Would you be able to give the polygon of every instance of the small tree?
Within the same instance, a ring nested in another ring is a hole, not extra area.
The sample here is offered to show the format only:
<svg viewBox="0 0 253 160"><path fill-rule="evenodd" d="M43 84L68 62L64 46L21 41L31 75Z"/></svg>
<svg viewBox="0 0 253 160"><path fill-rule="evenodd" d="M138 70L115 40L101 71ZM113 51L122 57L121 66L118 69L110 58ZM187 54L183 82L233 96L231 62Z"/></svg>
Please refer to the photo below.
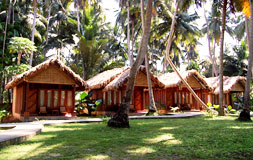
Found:
<svg viewBox="0 0 253 160"><path fill-rule="evenodd" d="M21 55L24 53L32 53L30 52L35 51L37 50L35 45L33 44L35 43L26 38L20 37L12 37L10 41L10 45L8 46L9 52L10 53L18 53L17 65L19 66L20 65Z"/></svg>

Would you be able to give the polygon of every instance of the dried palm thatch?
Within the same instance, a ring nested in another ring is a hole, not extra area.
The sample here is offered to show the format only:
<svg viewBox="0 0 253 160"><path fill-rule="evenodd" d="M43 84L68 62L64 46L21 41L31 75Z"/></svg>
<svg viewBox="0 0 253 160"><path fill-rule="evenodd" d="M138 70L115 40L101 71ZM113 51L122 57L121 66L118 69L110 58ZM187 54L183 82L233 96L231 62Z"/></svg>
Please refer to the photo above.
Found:
<svg viewBox="0 0 253 160"><path fill-rule="evenodd" d="M105 91L112 90L116 90L123 86L123 85L127 83L128 79L129 79L130 71L131 68L129 66L127 69L122 72L103 89ZM164 84L159 81L158 78L157 78L152 74L150 74L151 78L151 80L156 88L157 87L163 88L164 86ZM146 76L147 74L147 72L145 67L144 66L140 66L138 70L138 72L143 72Z"/></svg>
<svg viewBox="0 0 253 160"><path fill-rule="evenodd" d="M179 77L175 72L171 72L173 73L167 73L159 75L158 78L164 85L165 83L165 88L178 87L183 83ZM193 76L203 87L204 88L209 88L208 84L206 82L202 76L195 70L190 70L186 71L180 72L181 75L184 80L186 81Z"/></svg>
<svg viewBox="0 0 253 160"><path fill-rule="evenodd" d="M14 79L8 83L5 87L7 89L13 88L15 86L32 77L36 75L42 71L46 70L48 68L52 65L54 65L58 66L60 70L64 72L74 80L78 86L78 88L83 89L87 89L88 87L87 83L78 75L76 74L68 67L62 62L59 59L55 58L54 59L50 59L34 67L33 67L29 70L25 72L14 77Z"/></svg>
<svg viewBox="0 0 253 160"><path fill-rule="evenodd" d="M224 78L223 87L223 93L226 94L232 91L236 91L238 90L233 90L233 88L235 85L239 83L242 87L242 88L246 88L245 87L246 80L245 77L240 76L237 76L233 77L228 77ZM220 90L219 84L215 89L213 93L217 95L219 94Z"/></svg>
<svg viewBox="0 0 253 160"><path fill-rule="evenodd" d="M122 68L117 68L110 70L105 71L99 74L88 80L87 79L88 86L89 84L89 89L98 89L103 88L107 85L112 81L126 70L130 68L131 67L120 67Z"/></svg>

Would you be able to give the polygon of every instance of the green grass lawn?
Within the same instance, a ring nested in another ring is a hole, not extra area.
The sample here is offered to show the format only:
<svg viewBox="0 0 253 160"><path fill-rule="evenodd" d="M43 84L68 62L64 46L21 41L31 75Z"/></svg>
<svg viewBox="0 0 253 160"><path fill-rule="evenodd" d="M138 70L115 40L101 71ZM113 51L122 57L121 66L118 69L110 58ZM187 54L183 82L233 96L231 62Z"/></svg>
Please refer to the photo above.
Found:
<svg viewBox="0 0 253 160"><path fill-rule="evenodd" d="M162 119L130 120L131 129L115 129L107 127L105 123L80 123L49 126L45 127L42 133L23 143L0 149L0 159L78 159L230 159L253 159L253 123L244 123L238 122L232 117L217 117L211 118L203 115L203 117L180 119Z"/></svg>

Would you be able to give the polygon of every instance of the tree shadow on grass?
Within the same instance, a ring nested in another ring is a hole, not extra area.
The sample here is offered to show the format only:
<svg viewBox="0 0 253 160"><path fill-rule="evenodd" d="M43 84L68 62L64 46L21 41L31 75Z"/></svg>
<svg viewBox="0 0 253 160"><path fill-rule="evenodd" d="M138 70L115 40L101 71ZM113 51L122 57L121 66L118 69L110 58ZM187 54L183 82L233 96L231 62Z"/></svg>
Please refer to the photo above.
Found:
<svg viewBox="0 0 253 160"><path fill-rule="evenodd" d="M107 127L105 123L73 124L68 124L46 127L44 131L39 135L19 145L7 147L5 152L9 152L6 150L15 150L16 147L35 146L33 149L27 150L23 157L16 157L19 159L233 159L248 158L253 155L253 130L252 132L253 123L243 123L237 122L232 118L219 118L197 117L198 118L180 119L130 120L131 129L116 129Z"/></svg>

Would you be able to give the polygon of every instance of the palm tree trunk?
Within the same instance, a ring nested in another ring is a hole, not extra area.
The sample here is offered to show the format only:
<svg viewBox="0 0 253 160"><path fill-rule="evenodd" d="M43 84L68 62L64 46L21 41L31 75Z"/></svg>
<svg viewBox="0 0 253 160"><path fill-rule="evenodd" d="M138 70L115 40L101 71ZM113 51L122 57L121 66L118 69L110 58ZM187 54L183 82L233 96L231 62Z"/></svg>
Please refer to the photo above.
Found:
<svg viewBox="0 0 253 160"><path fill-rule="evenodd" d="M148 55L146 52L145 59L145 65L147 76L148 85L149 95L149 105L150 103L149 108L149 110L147 115L153 114L153 113L157 111L157 109L155 103L153 92L151 80L149 69L148 56Z"/></svg>
<svg viewBox="0 0 253 160"><path fill-rule="evenodd" d="M143 32L139 50L136 60L133 64L130 70L128 82L126 90L126 95L123 99L122 103L119 108L117 112L108 122L108 126L112 127L123 128L121 127L128 128L129 126L129 122L128 115L130 103L131 103L134 86L135 81L136 77L137 71L139 67L143 61L146 53L147 53L147 47L150 35L151 18L152 8L152 0L148 0L147 4L146 15L146 20L144 32Z"/></svg>
<svg viewBox="0 0 253 160"><path fill-rule="evenodd" d="M145 55L145 65L147 76L148 85L149 95L149 110L147 115L153 114L153 113L157 111L157 109L155 103L153 92L151 80L149 69L149 64L148 55L148 51ZM142 28L144 33L145 25L144 9L144 3L143 1L145 0L141 0L141 12Z"/></svg>
<svg viewBox="0 0 253 160"><path fill-rule="evenodd" d="M248 66L246 82L244 96L244 108L240 115L238 119L241 121L251 121L250 114L250 91L251 93L250 87L250 83L252 79L252 75L253 51L253 15L253 6L252 1L248 1L250 2L250 10L251 14L250 19L250 30L248 30L248 26L246 23L246 30L248 41L249 53L248 62ZM246 22L247 20L244 22Z"/></svg>
<svg viewBox="0 0 253 160"><path fill-rule="evenodd" d="M8 11L6 15L5 29L3 42L2 57L4 57L5 48L6 38L8 24L10 23L10 16L11 10L12 0L10 0L8 8Z"/></svg>
<svg viewBox="0 0 253 160"><path fill-rule="evenodd" d="M47 22L46 35L46 46L48 43L48 39L49 25L51 12L51 6L50 4L49 8Z"/></svg>
<svg viewBox="0 0 253 160"><path fill-rule="evenodd" d="M196 95L196 94L186 81L182 78L181 74L180 74L171 60L169 56L170 49L173 37L175 26L175 18L178 10L179 4L178 0L177 2L176 0L176 6L174 14L172 21L170 32L169 38L167 43L166 50L166 59L172 68L175 73L176 71L176 73L179 77L183 83L188 89L192 94L197 101L198 102L204 107L208 110L212 110Z"/></svg>
<svg viewBox="0 0 253 160"><path fill-rule="evenodd" d="M77 27L79 28L77 28L80 33L80 18L79 13L79 9L78 5L76 9L77 11L76 10L77 18Z"/></svg>
<svg viewBox="0 0 253 160"><path fill-rule="evenodd" d="M212 72L214 72L215 76L218 76L217 68L214 61L214 57L212 55L211 48L210 44L211 44L209 37L209 25L206 15L205 5L204 7L205 2L203 3L204 13L204 17L206 22L207 28L207 33L208 47L210 59L212 63Z"/></svg>
<svg viewBox="0 0 253 160"><path fill-rule="evenodd" d="M31 41L34 42L35 27L36 22L37 10L37 0L35 0L33 1L34 9L34 14L33 21L32 34ZM30 57L30 61L29 65L32 66L33 56L33 52L32 50Z"/></svg>
<svg viewBox="0 0 253 160"><path fill-rule="evenodd" d="M82 54L82 77L85 81L87 78L87 74L85 70L85 64L84 66L85 62L85 58Z"/></svg>
<svg viewBox="0 0 253 160"><path fill-rule="evenodd" d="M131 37L132 47L131 57L133 60L134 46L134 42L135 44L134 37L134 22L132 19L132 33Z"/></svg>
<svg viewBox="0 0 253 160"><path fill-rule="evenodd" d="M219 87L220 91L219 92L219 107L218 114L219 116L223 116L225 115L223 103L224 96L223 93L223 52L224 40L224 36L226 21L226 14L227 0L224 0L222 12L222 27L220 41L220 63L219 70L220 68L219 80L219 84L220 82Z"/></svg>
<svg viewBox="0 0 253 160"><path fill-rule="evenodd" d="M8 25L10 22L10 16L11 12L12 0L10 0L8 7L8 11L6 15L5 29L4 34L3 44L2 53L2 66L4 69L4 59L5 51L6 37ZM0 75L1 76L0 87L0 101L2 104L3 100L3 92L4 90L2 86L4 86L4 80L3 82L2 78L4 79L3 75Z"/></svg>
<svg viewBox="0 0 253 160"><path fill-rule="evenodd" d="M133 59L131 55L130 48L130 7L129 0L127 0L127 18L128 22L127 27L127 37L128 51L128 57L130 64L131 67L133 64Z"/></svg>

